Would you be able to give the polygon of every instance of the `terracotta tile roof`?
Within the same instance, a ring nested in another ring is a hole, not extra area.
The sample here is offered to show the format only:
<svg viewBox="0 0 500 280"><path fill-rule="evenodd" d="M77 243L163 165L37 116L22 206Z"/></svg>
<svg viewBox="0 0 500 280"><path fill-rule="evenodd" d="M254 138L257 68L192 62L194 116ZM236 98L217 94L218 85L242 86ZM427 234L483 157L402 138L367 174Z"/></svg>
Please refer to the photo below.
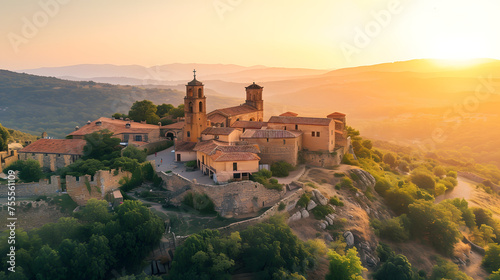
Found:
<svg viewBox="0 0 500 280"><path fill-rule="evenodd" d="M122 194L121 194L120 190L116 190L114 191L113 192L113 196L115 199L122 198L123 198Z"/></svg>
<svg viewBox="0 0 500 280"><path fill-rule="evenodd" d="M225 123L227 118L221 114L219 113L213 113L215 114L208 115L207 118L209 120L213 123Z"/></svg>
<svg viewBox="0 0 500 280"><path fill-rule="evenodd" d="M286 113L282 113L282 114L278 116L282 116L297 117L298 115L299 114L292 112L284 112Z"/></svg>
<svg viewBox="0 0 500 280"><path fill-rule="evenodd" d="M177 142L175 146L175 151L193 151L193 149L196 145L198 143L194 142Z"/></svg>
<svg viewBox="0 0 500 280"><path fill-rule="evenodd" d="M223 162L232 161L230 162L239 161L247 161L260 160L260 157L253 153L247 152L226 153L221 152L217 151L214 155L210 156L214 161L219 162Z"/></svg>
<svg viewBox="0 0 500 280"><path fill-rule="evenodd" d="M77 155L83 155L83 149L86 144L86 141L82 139L40 139L35 142L27 146L19 151L21 153L41 153L54 154Z"/></svg>
<svg viewBox="0 0 500 280"><path fill-rule="evenodd" d="M267 126L267 122L248 121L236 121L231 126L231 127L236 128L257 129L260 129Z"/></svg>
<svg viewBox="0 0 500 280"><path fill-rule="evenodd" d="M149 133L155 130L159 130L160 127L157 125L146 124L135 122L116 119L101 117L97 120L83 126L79 129L67 135L82 136L86 135L102 130L106 129L115 134L138 133ZM130 128L125 127L127 123L130 123ZM100 121L101 125L96 125L99 123Z"/></svg>
<svg viewBox="0 0 500 280"><path fill-rule="evenodd" d="M215 161L238 161L261 160L256 154L260 152L258 146L254 145L229 145L226 143L213 140L196 143L194 150L199 151L206 154L211 157Z"/></svg>
<svg viewBox="0 0 500 280"><path fill-rule="evenodd" d="M208 114L211 115L212 113L216 113L219 112L227 116L233 116L250 113L258 111L257 109L251 106L244 104L242 105L231 107L220 109L215 110Z"/></svg>
<svg viewBox="0 0 500 280"><path fill-rule="evenodd" d="M327 118L335 118L342 117L340 118L347 116L344 114L339 112L335 112L333 113L328 115Z"/></svg>
<svg viewBox="0 0 500 280"><path fill-rule="evenodd" d="M204 131L203 130L201 134L212 135L228 135L235 131L235 129L234 128L226 127L208 127Z"/></svg>
<svg viewBox="0 0 500 280"><path fill-rule="evenodd" d="M301 133L302 132L294 131L281 130L271 129L260 129L258 130L247 130L239 137L244 138L270 138L274 139L291 138L297 138Z"/></svg>
<svg viewBox="0 0 500 280"><path fill-rule="evenodd" d="M184 128L185 124L185 122L183 121L179 122L178 122L163 126L159 127L162 129L180 129Z"/></svg>
<svg viewBox="0 0 500 280"><path fill-rule="evenodd" d="M300 117L296 117L278 116L274 116L269 119L268 123L289 124L310 125L327 126L331 125L330 124L333 120L329 118L322 118Z"/></svg>

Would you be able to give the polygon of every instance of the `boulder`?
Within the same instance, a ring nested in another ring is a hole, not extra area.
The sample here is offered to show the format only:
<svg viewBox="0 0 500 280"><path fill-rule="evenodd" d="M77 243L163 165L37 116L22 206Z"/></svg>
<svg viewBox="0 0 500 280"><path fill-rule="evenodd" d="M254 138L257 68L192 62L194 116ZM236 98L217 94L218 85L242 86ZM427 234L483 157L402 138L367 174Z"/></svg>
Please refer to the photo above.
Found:
<svg viewBox="0 0 500 280"><path fill-rule="evenodd" d="M334 241L333 237L329 234L327 234L329 233L325 234L325 240L328 242L333 242Z"/></svg>
<svg viewBox="0 0 500 280"><path fill-rule="evenodd" d="M300 219L301 217L301 213L299 212L297 212L293 214L288 220L288 222L292 222Z"/></svg>
<svg viewBox="0 0 500 280"><path fill-rule="evenodd" d="M321 229L326 229L326 225L325 225L324 221L320 221L319 225Z"/></svg>
<svg viewBox="0 0 500 280"><path fill-rule="evenodd" d="M353 180L356 187L364 191L369 187L374 187L376 182L375 178L368 172L364 170L360 169L353 169L348 171L350 176L355 178L357 179Z"/></svg>
<svg viewBox="0 0 500 280"><path fill-rule="evenodd" d="M317 201L322 205L327 205L328 203L328 199L327 199L317 190L315 188L312 192L314 195Z"/></svg>
<svg viewBox="0 0 500 280"><path fill-rule="evenodd" d="M354 236L350 231L346 231L343 235L346 241L347 246L350 247L354 246Z"/></svg>
<svg viewBox="0 0 500 280"><path fill-rule="evenodd" d="M329 217L333 220L335 220L335 215L333 214L328 214L327 216Z"/></svg>
<svg viewBox="0 0 500 280"><path fill-rule="evenodd" d="M307 210L303 209L301 212L302 219L303 218L308 218L309 216L309 212Z"/></svg>
<svg viewBox="0 0 500 280"><path fill-rule="evenodd" d="M359 246L359 248L368 252L371 252L371 248L369 243L366 241L362 241L364 242L360 242L358 246Z"/></svg>
<svg viewBox="0 0 500 280"><path fill-rule="evenodd" d="M379 260L370 253L368 252L365 252L365 261L368 267L374 267L378 265Z"/></svg>
<svg viewBox="0 0 500 280"><path fill-rule="evenodd" d="M326 216L325 218L329 225L333 225L333 221L330 217Z"/></svg>
<svg viewBox="0 0 500 280"><path fill-rule="evenodd" d="M315 208L317 205L313 200L310 200L306 208L308 211L309 211Z"/></svg>

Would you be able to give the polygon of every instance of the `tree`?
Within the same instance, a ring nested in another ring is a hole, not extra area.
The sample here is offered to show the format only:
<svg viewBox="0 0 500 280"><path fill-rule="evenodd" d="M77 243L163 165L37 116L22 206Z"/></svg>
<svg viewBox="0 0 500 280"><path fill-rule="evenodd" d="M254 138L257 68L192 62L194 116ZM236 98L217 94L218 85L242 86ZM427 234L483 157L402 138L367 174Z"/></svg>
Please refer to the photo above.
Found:
<svg viewBox="0 0 500 280"><path fill-rule="evenodd" d="M36 279L43 280L51 280L64 279L65 272L65 268L61 265L60 258L57 252L49 247L48 245L44 245L40 250L37 257L33 260L33 270L36 275Z"/></svg>
<svg viewBox="0 0 500 280"><path fill-rule="evenodd" d="M24 161L23 160L19 160L10 165L6 167L4 172L6 173L10 170L19 171L19 178L25 182L35 182L40 180L44 175L41 168L40 163L35 160L29 159Z"/></svg>
<svg viewBox="0 0 500 280"><path fill-rule="evenodd" d="M437 166L435 167L434 167L433 171L434 175L436 175L438 177L442 177L446 175L447 173L445 169L441 166Z"/></svg>
<svg viewBox="0 0 500 280"><path fill-rule="evenodd" d="M396 166L396 162L397 160L393 153L386 153L383 157L383 162L387 164L393 168Z"/></svg>
<svg viewBox="0 0 500 280"><path fill-rule="evenodd" d="M171 104L165 104L165 103L158 106L157 105L157 110L156 114L161 118L167 116L165 115L169 114L172 109L174 109L174 106Z"/></svg>
<svg viewBox="0 0 500 280"><path fill-rule="evenodd" d="M460 271L459 267L455 264L441 258L437 258L437 265L434 266L430 280L452 279L455 280L471 280L473 279L468 276L464 273L465 272Z"/></svg>
<svg viewBox="0 0 500 280"><path fill-rule="evenodd" d="M454 213L439 205L435 205L430 202L416 202L408 206L409 211L408 216L410 223L411 232L412 236L426 240L437 250L447 255L451 254L455 245L459 240L461 234L458 229L458 225L454 223L451 219L456 218L460 219L460 217L453 217ZM458 209L455 208L459 212Z"/></svg>
<svg viewBox="0 0 500 280"><path fill-rule="evenodd" d="M492 243L487 250L482 262L482 266L484 267L486 271L490 273L492 272L500 269L500 245Z"/></svg>
<svg viewBox="0 0 500 280"><path fill-rule="evenodd" d="M431 175L425 173L419 172L415 172L413 173L412 173L410 178L412 183L416 185L420 188L425 189L431 191L431 193L434 193L436 183L432 177Z"/></svg>
<svg viewBox="0 0 500 280"><path fill-rule="evenodd" d="M102 131L94 132L84 137L87 143L84 147L84 155L83 159L96 159L101 161L106 160L110 160L119 157L121 148L120 143L120 138L113 138L113 133L106 130L100 130Z"/></svg>
<svg viewBox="0 0 500 280"><path fill-rule="evenodd" d="M119 169L120 167L122 171L126 171L133 172L139 167L139 162L135 159L134 159L127 157L119 157L112 162L114 163L110 166L114 169Z"/></svg>
<svg viewBox="0 0 500 280"><path fill-rule="evenodd" d="M0 124L0 151L7 151L8 149L8 140L10 136L10 134L6 128L1 125L1 122Z"/></svg>
<svg viewBox="0 0 500 280"><path fill-rule="evenodd" d="M374 275L374 279L379 280L409 280L413 279L414 275L411 264L408 260L404 255L399 254L390 258L378 269Z"/></svg>
<svg viewBox="0 0 500 280"><path fill-rule="evenodd" d="M500 280L500 269L494 272L489 276L488 280Z"/></svg>
<svg viewBox="0 0 500 280"><path fill-rule="evenodd" d="M174 118L184 117L184 104L182 104L175 108L170 110L169 114Z"/></svg>
<svg viewBox="0 0 500 280"><path fill-rule="evenodd" d="M159 122L159 118L156 113L157 113L157 106L152 102L148 100L144 100L142 101L136 101L132 106L128 114L130 119L138 122L143 121L145 121L150 124L156 124Z"/></svg>
<svg viewBox="0 0 500 280"><path fill-rule="evenodd" d="M136 159L139 163L141 163L145 161L147 156L145 151L143 150L141 150L134 146L130 145L125 148L122 153L123 157L127 157L132 159Z"/></svg>
<svg viewBox="0 0 500 280"><path fill-rule="evenodd" d="M355 247L348 250L345 256L343 256L332 250L328 251L329 267L329 271L325 278L327 280L343 280L347 279L358 280L362 280L362 273L365 269L362 265L361 261L357 255L357 251Z"/></svg>
<svg viewBox="0 0 500 280"><path fill-rule="evenodd" d="M78 213L79 219L89 222L96 222L105 223L111 220L112 214L108 210L108 203L104 200L98 200L94 198L88 200L84 208Z"/></svg>

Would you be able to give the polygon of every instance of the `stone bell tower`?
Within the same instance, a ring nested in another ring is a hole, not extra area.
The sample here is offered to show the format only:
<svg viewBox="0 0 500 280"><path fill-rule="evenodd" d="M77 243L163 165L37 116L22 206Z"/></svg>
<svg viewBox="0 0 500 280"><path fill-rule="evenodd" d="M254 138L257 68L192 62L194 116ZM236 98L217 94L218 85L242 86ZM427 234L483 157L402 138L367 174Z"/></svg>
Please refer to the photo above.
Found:
<svg viewBox="0 0 500 280"><path fill-rule="evenodd" d="M207 127L206 104L206 98L204 94L204 86L202 82L196 80L196 70L194 70L194 79L186 85L186 95L184 99L185 124L183 134L184 132L184 141L191 142L197 142L201 136L201 132Z"/></svg>

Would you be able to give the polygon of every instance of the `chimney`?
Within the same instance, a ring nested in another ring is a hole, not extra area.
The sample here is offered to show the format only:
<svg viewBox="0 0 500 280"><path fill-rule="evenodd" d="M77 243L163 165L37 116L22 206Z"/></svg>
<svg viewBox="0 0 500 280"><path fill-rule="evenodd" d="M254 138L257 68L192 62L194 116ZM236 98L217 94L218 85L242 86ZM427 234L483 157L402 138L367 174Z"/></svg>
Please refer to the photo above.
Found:
<svg viewBox="0 0 500 280"><path fill-rule="evenodd" d="M89 119L87 122L87 125L91 124L91 121Z"/></svg>
<svg viewBox="0 0 500 280"><path fill-rule="evenodd" d="M127 123L126 123L125 127L128 128L132 127L131 126L131 123L129 122Z"/></svg>
<svg viewBox="0 0 500 280"><path fill-rule="evenodd" d="M75 131L77 131L80 127L79 126L75 126Z"/></svg>
<svg viewBox="0 0 500 280"><path fill-rule="evenodd" d="M98 121L94 124L97 126L101 126L102 125L102 121Z"/></svg>

